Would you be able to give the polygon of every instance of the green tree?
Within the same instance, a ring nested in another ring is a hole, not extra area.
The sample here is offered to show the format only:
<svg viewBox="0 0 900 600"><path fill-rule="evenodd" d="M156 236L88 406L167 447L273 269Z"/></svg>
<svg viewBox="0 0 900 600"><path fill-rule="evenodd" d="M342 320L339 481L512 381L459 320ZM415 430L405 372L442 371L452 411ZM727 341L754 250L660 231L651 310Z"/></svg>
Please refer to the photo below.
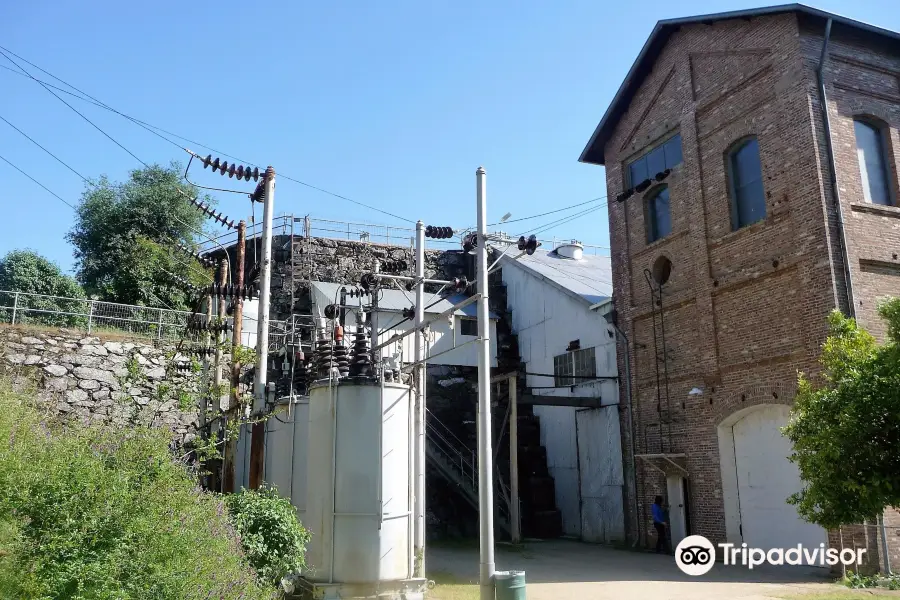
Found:
<svg viewBox="0 0 900 600"><path fill-rule="evenodd" d="M64 274L58 266L36 252L31 250L11 250L4 258L0 259L0 292L22 292L41 296L20 295L14 302L13 294L0 293L0 304L5 307L3 311L3 320L9 320L11 316L11 308L15 302L17 309L16 322L29 322L50 325L77 325L81 317L56 314L61 312L84 313L84 302L67 300L64 298L81 299L85 297L84 292L73 277Z"/></svg>
<svg viewBox="0 0 900 600"><path fill-rule="evenodd" d="M73 244L78 279L90 295L96 295L99 299L130 304L159 306L160 302L176 307L186 307L188 298L182 286L168 274L173 273L198 284L209 283L201 274L203 270L195 260L180 254L174 248L175 242L193 248L197 238L195 232L204 227L204 217L186 198L196 196L196 189L181 181L181 168L173 162L169 167L154 166L133 171L125 183L113 183L103 176L98 183L87 186L76 214L76 223L66 238Z"/></svg>
<svg viewBox="0 0 900 600"><path fill-rule="evenodd" d="M829 316L830 334L823 347L821 359L824 369L821 385L817 385L801 374L791 420L784 433L794 444L794 453L791 458L798 466L805 488L788 500L805 520L830 528L872 519L888 506L900 506L900 410L900 299L892 299L879 305L879 314L888 324L888 342L879 346L873 337L853 320L835 311Z"/></svg>

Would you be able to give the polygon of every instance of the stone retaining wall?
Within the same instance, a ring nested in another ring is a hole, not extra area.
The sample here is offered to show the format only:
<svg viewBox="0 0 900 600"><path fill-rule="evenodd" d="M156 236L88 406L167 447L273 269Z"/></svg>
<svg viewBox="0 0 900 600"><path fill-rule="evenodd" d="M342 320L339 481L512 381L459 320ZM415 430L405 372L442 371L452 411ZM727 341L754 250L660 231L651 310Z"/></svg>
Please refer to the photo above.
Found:
<svg viewBox="0 0 900 600"><path fill-rule="evenodd" d="M103 339L67 329L39 330L6 326L0 328L0 374L5 374L20 385L29 380L36 384L38 399L43 405L63 418L77 418L84 422L108 423L113 425L144 424L171 429L179 443L187 443L194 439L198 420L197 393L200 374L192 371L178 372L165 367L173 360L188 363L188 357L174 356L175 346L155 346L143 341Z"/></svg>

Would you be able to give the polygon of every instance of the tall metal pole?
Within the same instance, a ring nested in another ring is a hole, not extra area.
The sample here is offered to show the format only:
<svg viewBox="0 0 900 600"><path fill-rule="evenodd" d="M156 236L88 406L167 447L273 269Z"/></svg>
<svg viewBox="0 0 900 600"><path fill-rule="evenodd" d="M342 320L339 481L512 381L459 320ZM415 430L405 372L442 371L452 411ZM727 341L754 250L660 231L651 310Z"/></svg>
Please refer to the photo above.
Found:
<svg viewBox="0 0 900 600"><path fill-rule="evenodd" d="M216 338L215 364L214 377L214 386L215 392L212 396L212 411L215 417L218 417L219 411L221 406L223 375L222 371L223 349L222 347L226 339L225 331L218 331ZM229 265L227 256L220 261L218 279L218 283L223 286L228 280L228 275ZM218 296L218 303L216 313L219 324L223 323L226 317L226 304L224 296Z"/></svg>
<svg viewBox="0 0 900 600"><path fill-rule="evenodd" d="M275 170L270 165L266 170L263 217L262 250L257 321L257 362L255 372L253 414L258 415L265 411L267 392L268 353L271 269L272 224L275 187ZM249 481L249 489L259 489L263 478L265 446L265 421L258 421L252 426Z"/></svg>
<svg viewBox="0 0 900 600"><path fill-rule="evenodd" d="M420 329L424 320L424 269L425 245L424 224L420 219L416 224L416 247L415 251L416 271L415 305L415 325L416 329L414 351L416 382L415 430L415 544L414 548L416 560L415 577L425 577L424 557L425 545L425 389L426 368L424 362L424 334Z"/></svg>
<svg viewBox="0 0 900 600"><path fill-rule="evenodd" d="M510 497L511 537L513 543L521 543L521 524L519 510L518 445L517 384L517 375L513 374L509 379L510 422L509 427L510 449Z"/></svg>
<svg viewBox="0 0 900 600"><path fill-rule="evenodd" d="M479 167L476 172L477 220L477 245L476 280L479 297L477 304L477 322L480 341L478 345L478 431L480 554L480 600L492 600L494 596L493 576L495 568L493 518L493 486L490 375L490 349L488 299L487 217L486 210L486 173L483 167Z"/></svg>
<svg viewBox="0 0 900 600"><path fill-rule="evenodd" d="M258 412L264 410L266 398L269 326L271 273L272 263L272 227L275 185L275 171L273 167L269 166L266 171L263 218L261 270L260 274L258 320L257 325L257 363L254 394L255 398L254 410Z"/></svg>

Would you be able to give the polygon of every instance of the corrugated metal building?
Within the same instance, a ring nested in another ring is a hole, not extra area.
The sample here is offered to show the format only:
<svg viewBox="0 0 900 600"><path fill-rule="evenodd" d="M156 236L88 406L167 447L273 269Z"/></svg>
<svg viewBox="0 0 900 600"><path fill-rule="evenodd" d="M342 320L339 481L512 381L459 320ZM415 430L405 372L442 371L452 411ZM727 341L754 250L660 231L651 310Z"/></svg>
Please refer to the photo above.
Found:
<svg viewBox="0 0 900 600"><path fill-rule="evenodd" d="M588 541L608 543L625 540L623 500L624 483L618 409L619 402L615 334L598 310L611 303L612 289L609 257L584 255L580 244L572 243L517 259L504 255L501 263L512 330L518 339L519 352L526 369L526 385L534 403L534 412L540 419L541 443L546 448L549 470L554 479L557 507L562 512L563 534Z"/></svg>

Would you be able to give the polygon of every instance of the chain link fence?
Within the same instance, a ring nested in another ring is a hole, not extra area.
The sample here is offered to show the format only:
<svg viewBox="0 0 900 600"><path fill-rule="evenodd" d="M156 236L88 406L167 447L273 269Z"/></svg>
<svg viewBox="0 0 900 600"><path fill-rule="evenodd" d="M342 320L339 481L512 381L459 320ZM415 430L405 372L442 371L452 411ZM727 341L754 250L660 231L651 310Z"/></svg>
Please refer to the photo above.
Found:
<svg viewBox="0 0 900 600"><path fill-rule="evenodd" d="M110 331L166 341L182 337L190 312L159 308L129 305L86 299L78 299L29 293L0 290L0 322L12 324L22 324L64 327L83 330L89 333L104 331Z"/></svg>

